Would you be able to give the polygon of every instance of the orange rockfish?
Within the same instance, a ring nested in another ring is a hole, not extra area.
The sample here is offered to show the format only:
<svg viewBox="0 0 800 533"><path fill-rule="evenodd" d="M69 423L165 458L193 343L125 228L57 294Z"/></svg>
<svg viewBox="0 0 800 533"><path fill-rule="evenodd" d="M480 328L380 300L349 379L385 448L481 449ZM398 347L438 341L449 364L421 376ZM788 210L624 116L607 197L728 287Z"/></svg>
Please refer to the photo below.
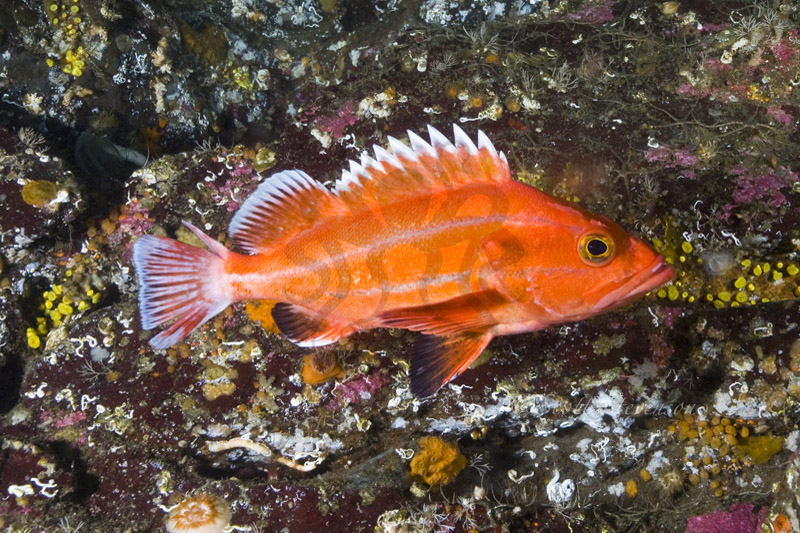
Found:
<svg viewBox="0 0 800 533"><path fill-rule="evenodd" d="M476 145L458 126L454 126L455 143L430 126L430 144L409 131L410 146L389 136L392 153L374 146L375 158L363 155L359 163L352 162L332 192L298 169L280 172L263 182L234 216L228 234L246 253L234 253L187 222L183 223L207 245L208 250L167 238L143 236L134 243L134 261L140 285L139 297L143 329L152 329L172 319L178 319L149 342L156 349L172 346L232 303L244 299L278 300L272 312L275 323L289 339L302 346L325 346L364 328L397 327L425 333L416 342L411 365L411 391L421 397L430 395L469 366L495 336L522 333L588 317L615 308L672 279L674 271L656 251L609 220L512 179L506 158L479 130Z"/></svg>

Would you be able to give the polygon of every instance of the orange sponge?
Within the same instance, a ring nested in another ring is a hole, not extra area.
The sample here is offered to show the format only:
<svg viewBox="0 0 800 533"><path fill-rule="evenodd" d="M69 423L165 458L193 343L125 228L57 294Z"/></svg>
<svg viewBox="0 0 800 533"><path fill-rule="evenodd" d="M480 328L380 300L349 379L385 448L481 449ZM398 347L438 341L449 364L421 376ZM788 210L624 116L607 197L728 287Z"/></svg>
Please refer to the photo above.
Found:
<svg viewBox="0 0 800 533"><path fill-rule="evenodd" d="M424 437L419 440L420 450L413 458L410 463L410 477L420 479L433 488L441 486L451 482L466 465L466 458L459 450L457 444L451 444L438 437Z"/></svg>

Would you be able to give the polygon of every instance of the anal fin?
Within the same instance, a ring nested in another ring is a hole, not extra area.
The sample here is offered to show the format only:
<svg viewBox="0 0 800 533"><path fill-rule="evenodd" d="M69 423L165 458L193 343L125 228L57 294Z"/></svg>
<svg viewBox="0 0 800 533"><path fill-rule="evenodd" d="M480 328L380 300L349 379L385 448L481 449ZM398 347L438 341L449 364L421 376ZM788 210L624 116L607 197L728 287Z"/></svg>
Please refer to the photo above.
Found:
<svg viewBox="0 0 800 533"><path fill-rule="evenodd" d="M300 306L279 302L272 308L272 317L281 332L293 342L303 347L316 347L328 345L352 334L355 330L350 323L339 323L327 316L319 314Z"/></svg>
<svg viewBox="0 0 800 533"><path fill-rule="evenodd" d="M463 332L485 329L496 324L497 320L494 311L507 302L506 298L498 292L493 290L487 290L456 297L439 303L420 306L395 309L384 312L378 317L378 323L383 327L394 327L423 332L432 335L450 335Z"/></svg>
<svg viewBox="0 0 800 533"><path fill-rule="evenodd" d="M431 395L470 366L491 341L492 335L487 331L473 331L444 337L440 336L422 335L416 340L411 365L411 390L414 395L421 398Z"/></svg>

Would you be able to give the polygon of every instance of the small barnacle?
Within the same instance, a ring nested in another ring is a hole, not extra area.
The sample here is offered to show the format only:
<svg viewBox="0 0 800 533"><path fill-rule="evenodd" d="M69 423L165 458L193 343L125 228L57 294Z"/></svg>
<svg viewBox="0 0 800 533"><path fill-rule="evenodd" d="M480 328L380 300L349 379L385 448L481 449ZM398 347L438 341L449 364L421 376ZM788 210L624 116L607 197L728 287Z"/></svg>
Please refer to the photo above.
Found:
<svg viewBox="0 0 800 533"><path fill-rule="evenodd" d="M676 14L680 6L680 3L675 1L667 1L669 2L664 2L658 5L658 7L661 13L666 16L671 16Z"/></svg>
<svg viewBox="0 0 800 533"><path fill-rule="evenodd" d="M521 106L518 98L514 95L509 95L504 101L505 108L514 113L521 111Z"/></svg>
<svg viewBox="0 0 800 533"><path fill-rule="evenodd" d="M603 75L606 69L605 59L602 54L594 50L590 50L585 53L581 60L579 65L576 70L576 73L580 78L593 80L598 79Z"/></svg>

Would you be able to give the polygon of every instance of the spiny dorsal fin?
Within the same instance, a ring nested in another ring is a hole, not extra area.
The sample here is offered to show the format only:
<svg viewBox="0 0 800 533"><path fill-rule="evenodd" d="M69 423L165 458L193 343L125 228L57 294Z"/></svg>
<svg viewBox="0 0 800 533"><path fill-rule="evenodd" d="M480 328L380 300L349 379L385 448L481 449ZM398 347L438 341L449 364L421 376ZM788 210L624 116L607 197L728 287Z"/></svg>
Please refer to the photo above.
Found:
<svg viewBox="0 0 800 533"><path fill-rule="evenodd" d="M251 253L263 252L296 233L310 227L323 217L334 215L342 204L340 199L300 170L289 170L275 174L259 185L255 192L249 197L237 212L230 223L229 230L230 235L239 246Z"/></svg>
<svg viewBox="0 0 800 533"><path fill-rule="evenodd" d="M459 126L453 125L455 143L450 142L446 137L432 126L428 126L431 143L426 142L412 131L408 132L410 146L392 137L388 138L392 153L379 146L373 146L374 158L363 153L360 162L351 161L349 170L345 170L335 189L336 193L350 207L362 204L366 201L380 204L404 197L434 190L446 189L473 182L501 183L511 179L508 163L503 153L498 153L484 133L479 130L477 146Z"/></svg>
<svg viewBox="0 0 800 533"><path fill-rule="evenodd" d="M498 153L484 133L479 130L476 145L459 126L453 125L455 144L433 127L428 125L430 144L412 132L408 132L410 146L392 137L387 138L393 154L378 146L374 147L375 158L363 154L359 163L351 161L349 170L344 171L333 192L329 191L301 170L290 170L279 172L263 182L241 207L230 223L229 234L242 248L251 253L264 252L327 217L342 215L364 207L368 204L382 204L438 190L444 190L473 182L500 183L511 179L508 163L502 152Z"/></svg>

